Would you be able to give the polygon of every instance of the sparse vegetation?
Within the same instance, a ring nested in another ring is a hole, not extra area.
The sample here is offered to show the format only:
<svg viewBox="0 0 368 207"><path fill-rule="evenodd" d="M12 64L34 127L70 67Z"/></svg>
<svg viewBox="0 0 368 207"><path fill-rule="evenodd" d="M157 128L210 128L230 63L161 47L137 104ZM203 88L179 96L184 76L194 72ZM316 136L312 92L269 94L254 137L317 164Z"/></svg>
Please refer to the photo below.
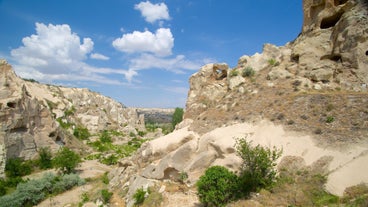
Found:
<svg viewBox="0 0 368 207"><path fill-rule="evenodd" d="M332 116L327 116L326 119L326 123L331 123L335 121L335 118Z"/></svg>
<svg viewBox="0 0 368 207"><path fill-rule="evenodd" d="M45 148L40 148L39 153L38 151L39 157L38 164L41 169L47 169L52 168L52 156L51 151L49 147L43 147Z"/></svg>
<svg viewBox="0 0 368 207"><path fill-rule="evenodd" d="M243 68L242 75L244 77L251 77L255 75L255 72L253 68L248 66L248 68L247 66L244 70Z"/></svg>
<svg viewBox="0 0 368 207"><path fill-rule="evenodd" d="M76 126L74 129L73 134L75 137L81 140L87 140L91 135L88 130L88 129L82 126Z"/></svg>
<svg viewBox="0 0 368 207"><path fill-rule="evenodd" d="M240 139L237 139L235 148L237 153L242 159L243 161L240 172L238 176L222 166L215 166L208 168L203 176L202 175L197 183L197 185L199 200L206 206L224 206L231 201L249 196L250 192L256 192L262 189L270 189L275 183L277 178L275 169L276 161L281 155L282 151L275 148L271 149L263 147L259 145L253 146L244 138Z"/></svg>
<svg viewBox="0 0 368 207"><path fill-rule="evenodd" d="M183 108L178 108L179 107L175 108L175 109L172 119L172 126L174 130L175 126L183 120L183 116L184 112Z"/></svg>
<svg viewBox="0 0 368 207"><path fill-rule="evenodd" d="M78 154L66 147L61 147L55 156L53 160L53 165L54 165L56 169L60 170L61 172L65 174L69 174L73 172L77 166L81 161L79 154Z"/></svg>
<svg viewBox="0 0 368 207"><path fill-rule="evenodd" d="M234 77L239 75L239 71L235 69L234 69L230 71L229 75L230 77Z"/></svg>
<svg viewBox="0 0 368 207"><path fill-rule="evenodd" d="M269 65L274 66L278 66L280 64L276 59L272 58L268 60Z"/></svg>
<svg viewBox="0 0 368 207"><path fill-rule="evenodd" d="M250 192L254 192L259 190L263 188L270 188L275 183L276 179L276 172L275 168L276 164L276 160L282 155L282 151L275 148L271 149L263 147L259 145L253 146L251 141L248 142L245 138L237 139L235 148L236 148L237 155L241 157L243 161L241 168L240 175L240 180L242 188L241 190L244 195L248 195Z"/></svg>
<svg viewBox="0 0 368 207"><path fill-rule="evenodd" d="M135 206L139 206L139 205L143 204L144 200L145 200L145 196L147 192L142 188L138 188L140 189L137 189L133 196L134 202L135 200L134 204Z"/></svg>
<svg viewBox="0 0 368 207"><path fill-rule="evenodd" d="M106 189L103 189L99 192L101 192L101 198L104 204L110 203L109 202L110 200L113 194L114 193L110 192Z"/></svg>

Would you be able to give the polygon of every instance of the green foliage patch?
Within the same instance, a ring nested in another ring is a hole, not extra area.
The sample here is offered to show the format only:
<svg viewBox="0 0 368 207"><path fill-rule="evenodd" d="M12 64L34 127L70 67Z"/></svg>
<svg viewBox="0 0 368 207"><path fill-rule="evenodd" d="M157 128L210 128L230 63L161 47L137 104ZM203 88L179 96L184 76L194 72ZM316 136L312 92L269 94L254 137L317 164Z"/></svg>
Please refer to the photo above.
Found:
<svg viewBox="0 0 368 207"><path fill-rule="evenodd" d="M233 200L237 197L239 188L238 183L238 177L234 173L230 172L227 168L220 166L214 166L209 168L208 168L203 176L201 176L197 183L197 186L199 199L205 206L214 207L219 207L224 206L228 203Z"/></svg>
<svg viewBox="0 0 368 207"><path fill-rule="evenodd" d="M69 174L73 172L77 166L81 161L79 154L78 154L66 147L61 147L55 156L53 160L53 166L60 171L65 174Z"/></svg>

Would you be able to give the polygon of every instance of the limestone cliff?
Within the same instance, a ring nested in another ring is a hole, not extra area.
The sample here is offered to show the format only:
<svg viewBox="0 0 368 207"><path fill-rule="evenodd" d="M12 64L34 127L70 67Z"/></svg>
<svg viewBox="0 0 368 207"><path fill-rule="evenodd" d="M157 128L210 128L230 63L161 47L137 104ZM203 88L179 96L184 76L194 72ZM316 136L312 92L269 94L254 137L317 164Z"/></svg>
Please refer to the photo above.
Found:
<svg viewBox="0 0 368 207"><path fill-rule="evenodd" d="M51 147L52 150L56 150L60 145L66 145L77 150L83 150L83 145L76 140L73 136L72 129L76 127L85 127L92 133L107 129L112 129L122 131L130 131L144 127L144 122L143 117L139 117L135 109L128 108L110 98L101 95L86 89L70 88L48 85L43 85L31 80L23 80L16 75L9 64L3 59L0 63L0 176L3 176L5 162L7 158L20 157L26 159L32 159L37 155L37 151L42 147Z"/></svg>
<svg viewBox="0 0 368 207"><path fill-rule="evenodd" d="M111 187L126 192L126 199L129 207L133 205L132 196L137 188L159 185L164 188L166 180L177 181L183 171L188 174L187 184L193 185L206 168L213 165L222 165L236 171L240 162L234 150L235 138L245 137L256 144L283 148L282 162L294 156L304 165L311 166L329 177L325 188L331 193L342 195L346 187L368 182L368 177L365 172L368 168L364 163L368 162L368 112L366 108L368 101L367 85L368 81L368 23L367 18L368 7L366 1L360 0L303 0L304 22L301 34L294 41L280 47L265 43L263 53L241 57L236 67L231 70L225 62L205 65L196 73L191 76L184 120L173 133L146 143L132 159L121 161L120 167L110 173ZM184 206L196 206L192 203L180 203ZM276 204L284 207L288 202ZM170 192L166 192L166 196L173 196ZM164 202L163 206L171 206Z"/></svg>

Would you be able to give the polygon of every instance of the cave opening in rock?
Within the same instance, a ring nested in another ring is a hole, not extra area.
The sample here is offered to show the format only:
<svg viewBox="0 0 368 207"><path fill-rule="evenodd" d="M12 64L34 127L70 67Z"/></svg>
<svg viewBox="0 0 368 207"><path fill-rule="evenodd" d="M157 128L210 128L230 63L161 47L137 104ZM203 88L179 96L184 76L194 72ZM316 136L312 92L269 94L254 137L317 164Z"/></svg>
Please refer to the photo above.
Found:
<svg viewBox="0 0 368 207"><path fill-rule="evenodd" d="M9 108L16 108L16 103L14 102L8 102L7 105Z"/></svg>
<svg viewBox="0 0 368 207"><path fill-rule="evenodd" d="M299 55L297 54L295 54L291 56L291 61L297 63L299 63Z"/></svg>
<svg viewBox="0 0 368 207"><path fill-rule="evenodd" d="M344 4L349 0L334 0L334 5L336 6Z"/></svg>
<svg viewBox="0 0 368 207"><path fill-rule="evenodd" d="M321 22L320 27L322 29L327 29L335 26L340 19L343 14L343 12L341 11L329 17L323 18Z"/></svg>
<svg viewBox="0 0 368 207"><path fill-rule="evenodd" d="M59 145L60 146L64 146L65 144L63 140L62 141L61 137L57 136L56 141L55 139L55 143Z"/></svg>
<svg viewBox="0 0 368 207"><path fill-rule="evenodd" d="M368 49L365 53L366 56L368 56Z"/></svg>

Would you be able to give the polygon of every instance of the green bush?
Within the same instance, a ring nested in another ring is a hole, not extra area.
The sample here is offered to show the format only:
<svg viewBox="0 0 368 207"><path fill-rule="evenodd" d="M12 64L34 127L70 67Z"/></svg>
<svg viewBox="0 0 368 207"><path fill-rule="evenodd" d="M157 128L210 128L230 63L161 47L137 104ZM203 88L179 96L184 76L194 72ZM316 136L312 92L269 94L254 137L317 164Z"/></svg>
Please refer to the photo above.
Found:
<svg viewBox="0 0 368 207"><path fill-rule="evenodd" d="M7 160L5 167L5 171L6 175L8 178L12 178L24 176L30 174L32 171L32 167L29 162L25 162L19 158L11 158Z"/></svg>
<svg viewBox="0 0 368 207"><path fill-rule="evenodd" d="M328 116L326 119L326 123L331 123L335 121L335 118L332 116Z"/></svg>
<svg viewBox="0 0 368 207"><path fill-rule="evenodd" d="M224 206L231 201L236 199L239 194L238 191L239 187L238 182L238 177L233 173L224 167L220 166L214 166L207 169L204 175L201 176L197 183L197 187L199 199L205 206L214 206L212 207Z"/></svg>
<svg viewBox="0 0 368 207"><path fill-rule="evenodd" d="M251 77L255 75L255 72L253 68L248 66L248 67L245 68L242 72L242 76L245 77Z"/></svg>
<svg viewBox="0 0 368 207"><path fill-rule="evenodd" d="M51 151L49 147L45 148L40 148L39 153L38 151L39 157L38 164L41 169L47 169L52 168L52 156Z"/></svg>
<svg viewBox="0 0 368 207"><path fill-rule="evenodd" d="M55 156L55 157L53 160L53 164L55 168L59 169L62 173L67 174L69 174L73 172L77 166L81 161L81 159L79 155L68 148L66 147L61 147Z"/></svg>
<svg viewBox="0 0 368 207"><path fill-rule="evenodd" d="M113 154L106 157L101 159L101 163L108 165L113 165L117 164L117 163L119 159L118 157Z"/></svg>
<svg viewBox="0 0 368 207"><path fill-rule="evenodd" d="M230 71L229 76L232 77L238 76L239 72L238 70L234 69Z"/></svg>
<svg viewBox="0 0 368 207"><path fill-rule="evenodd" d="M138 188L133 196L135 203L133 204L137 206L142 204L143 204L143 203L145 199L146 192L143 188L139 188L139 190Z"/></svg>
<svg viewBox="0 0 368 207"><path fill-rule="evenodd" d="M175 126L183 120L183 116L184 112L183 108L178 108L179 107L175 108L175 109L172 119L172 126L174 130Z"/></svg>
<svg viewBox="0 0 368 207"><path fill-rule="evenodd" d="M73 135L77 138L81 140L87 140L91 135L88 130L88 129L82 126L76 126L74 130Z"/></svg>
<svg viewBox="0 0 368 207"><path fill-rule="evenodd" d="M281 155L282 151L275 148L271 149L263 147L259 145L252 147L251 142L247 142L245 138L237 140L235 148L237 153L243 160L240 173L240 180L242 188L242 194L247 195L251 192L257 191L262 188L267 188L272 187L276 179L276 172L274 168L276 165L276 161Z"/></svg>
<svg viewBox="0 0 368 207"><path fill-rule="evenodd" d="M107 189L103 189L102 191L101 189L101 196L103 203L107 204L107 202L108 204L110 200L113 194L113 193L108 191Z"/></svg>
<svg viewBox="0 0 368 207"><path fill-rule="evenodd" d="M0 196L2 196L6 194L6 181L4 179L0 178Z"/></svg>
<svg viewBox="0 0 368 207"><path fill-rule="evenodd" d="M112 139L108 131L106 130L104 130L101 134L99 139L101 143L112 143Z"/></svg>
<svg viewBox="0 0 368 207"><path fill-rule="evenodd" d="M107 174L109 173L105 172L101 178L103 183L105 184L109 184L109 179Z"/></svg>
<svg viewBox="0 0 368 207"><path fill-rule="evenodd" d="M34 180L30 180L26 182L19 184L14 192L10 194L0 197L0 202L2 207L14 207L33 206L37 204L44 199L49 195L53 193L57 193L62 192L76 185L83 184L83 180L80 179L78 175L65 175L61 177L55 175L51 173L45 173L42 178Z"/></svg>
<svg viewBox="0 0 368 207"><path fill-rule="evenodd" d="M280 63L275 59L272 58L268 60L269 65L274 66L278 66Z"/></svg>

